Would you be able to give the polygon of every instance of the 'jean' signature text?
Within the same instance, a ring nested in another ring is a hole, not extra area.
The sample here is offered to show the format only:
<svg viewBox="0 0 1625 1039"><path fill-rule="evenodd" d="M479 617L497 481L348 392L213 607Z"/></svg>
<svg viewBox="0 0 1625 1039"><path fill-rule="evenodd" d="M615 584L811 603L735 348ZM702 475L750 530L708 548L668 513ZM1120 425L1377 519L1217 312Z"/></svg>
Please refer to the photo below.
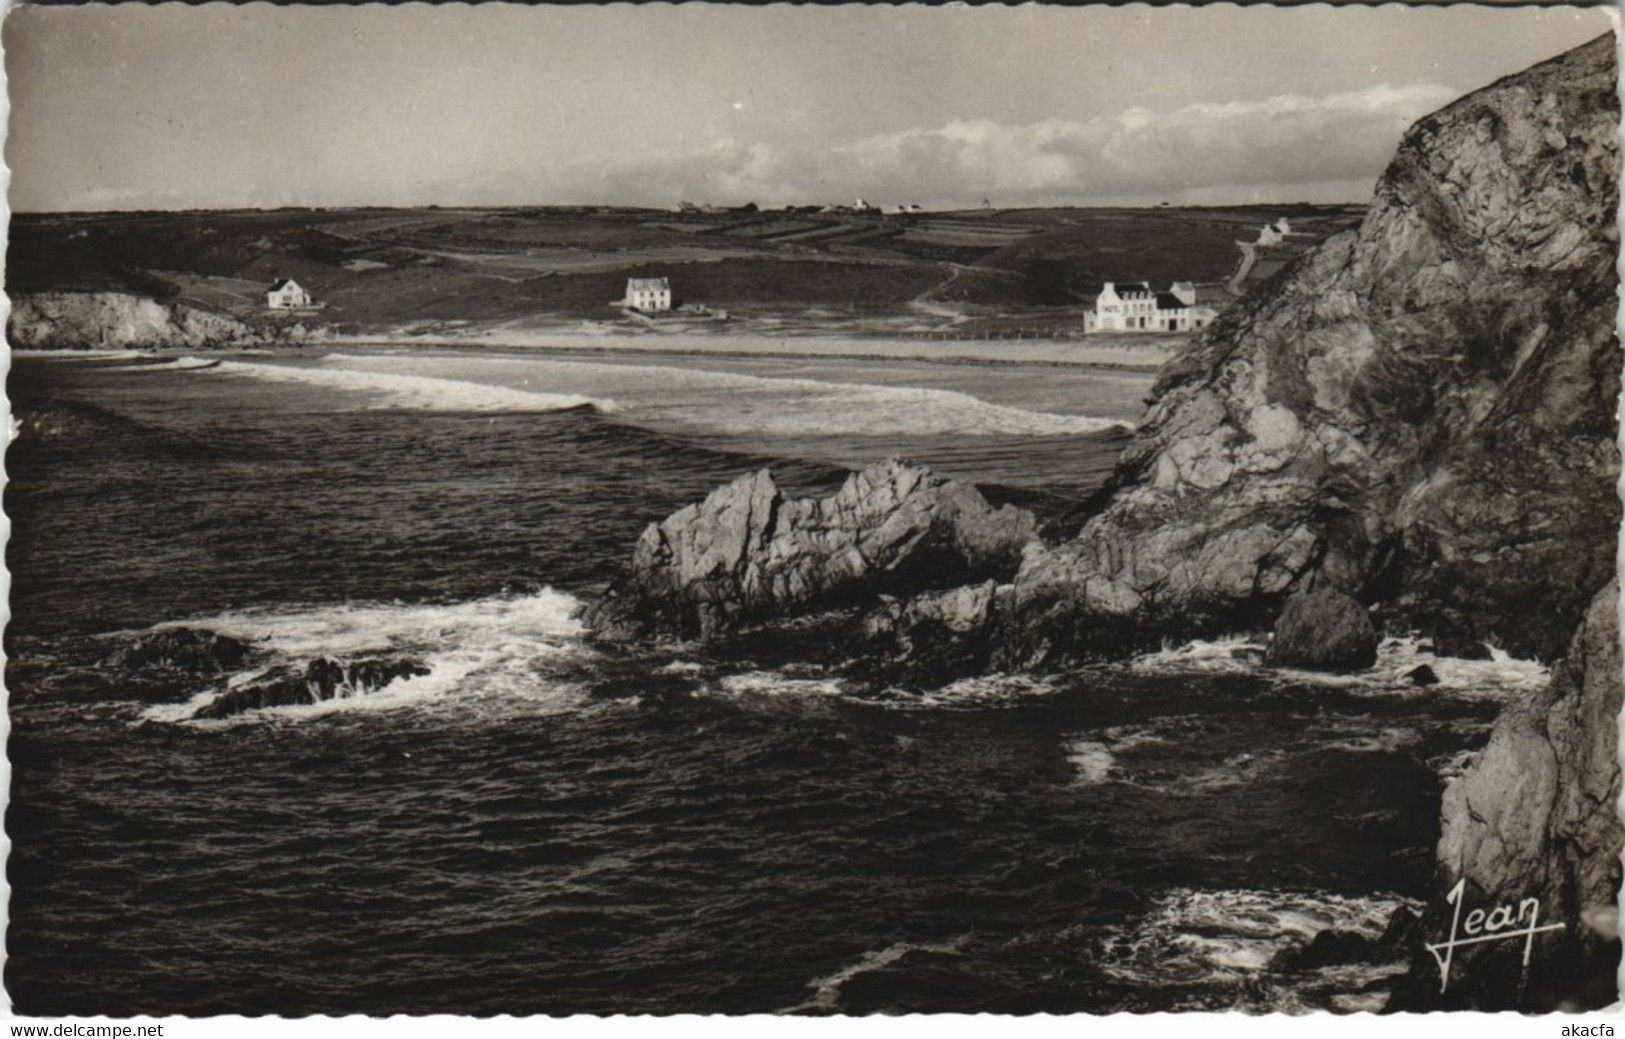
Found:
<svg viewBox="0 0 1625 1039"><path fill-rule="evenodd" d="M1466 881L1464 877L1448 892L1447 899L1454 907L1450 935L1447 941L1424 945L1440 967L1442 992L1448 988L1455 949L1462 946L1519 938L1524 938L1523 965L1529 965L1535 934L1564 929L1563 923L1539 924L1540 902L1538 898L1524 898L1515 906L1509 903L1497 906L1490 910L1474 909L1462 918Z"/></svg>

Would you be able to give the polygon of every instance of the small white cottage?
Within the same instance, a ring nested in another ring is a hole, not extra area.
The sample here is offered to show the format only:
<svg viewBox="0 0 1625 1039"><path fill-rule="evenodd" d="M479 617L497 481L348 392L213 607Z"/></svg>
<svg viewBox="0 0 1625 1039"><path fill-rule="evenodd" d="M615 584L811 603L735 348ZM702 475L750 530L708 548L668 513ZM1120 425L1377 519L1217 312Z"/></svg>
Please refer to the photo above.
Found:
<svg viewBox="0 0 1625 1039"><path fill-rule="evenodd" d="M267 305L269 309L278 310L300 309L312 307L313 302L309 293L292 279L282 278L272 284L267 291Z"/></svg>
<svg viewBox="0 0 1625 1039"><path fill-rule="evenodd" d="M645 313L670 311L672 307L672 296L668 278L629 278L622 305Z"/></svg>

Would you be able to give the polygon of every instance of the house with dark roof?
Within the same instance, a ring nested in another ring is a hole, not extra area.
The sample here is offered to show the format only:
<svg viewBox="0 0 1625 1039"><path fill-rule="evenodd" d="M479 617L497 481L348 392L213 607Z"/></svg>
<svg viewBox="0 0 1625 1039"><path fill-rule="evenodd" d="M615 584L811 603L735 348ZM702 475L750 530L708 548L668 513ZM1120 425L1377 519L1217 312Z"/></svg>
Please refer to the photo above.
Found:
<svg viewBox="0 0 1625 1039"><path fill-rule="evenodd" d="M1106 282L1092 309L1084 313L1084 332L1188 332L1206 327L1217 315L1212 307L1197 305L1195 286L1189 282L1175 282L1165 291L1156 291L1146 282L1117 284Z"/></svg>
<svg viewBox="0 0 1625 1039"><path fill-rule="evenodd" d="M282 278L274 282L266 291L267 307L273 310L285 310L310 308L314 305L311 295L291 278Z"/></svg>

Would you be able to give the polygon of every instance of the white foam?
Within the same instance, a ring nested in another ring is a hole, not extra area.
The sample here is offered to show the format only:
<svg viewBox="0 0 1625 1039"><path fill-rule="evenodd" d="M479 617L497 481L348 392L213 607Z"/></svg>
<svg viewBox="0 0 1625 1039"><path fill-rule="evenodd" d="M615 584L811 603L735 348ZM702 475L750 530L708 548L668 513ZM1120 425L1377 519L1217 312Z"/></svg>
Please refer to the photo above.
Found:
<svg viewBox="0 0 1625 1039"><path fill-rule="evenodd" d="M12 350L11 357L15 359L24 359L33 358L59 360L96 361L133 359L149 355L139 351L125 350L81 350L68 348Z"/></svg>
<svg viewBox="0 0 1625 1039"><path fill-rule="evenodd" d="M1281 669L1276 672L1283 679L1302 684L1347 688L1358 691L1399 692L1431 696L1448 695L1460 698L1504 702L1520 695L1542 689L1550 680L1550 668L1537 661L1514 658L1502 650L1492 648L1490 660L1467 660L1441 656L1419 649L1422 640L1415 636L1384 640L1379 647L1377 661L1371 669L1345 674ZM1422 664L1428 666L1440 680L1435 685L1418 686L1407 675Z"/></svg>
<svg viewBox="0 0 1625 1039"><path fill-rule="evenodd" d="M837 697L843 694L839 680L828 678L797 678L774 672L762 671L753 671L721 677L716 688L724 694L735 697L762 696L807 697Z"/></svg>
<svg viewBox="0 0 1625 1039"><path fill-rule="evenodd" d="M1109 930L1100 943L1100 965L1108 975L1134 984L1150 986L1251 983L1250 992L1263 1004L1278 1010L1308 1009L1291 977L1267 970L1276 955L1291 946L1305 944L1320 932L1333 928L1373 939L1380 937L1394 911L1403 906L1419 910L1419 903L1384 893L1358 897L1319 892L1289 892L1250 890L1201 891L1181 888L1160 894L1146 915L1132 925ZM1306 987L1322 987L1327 1000L1403 969L1402 964L1342 964L1315 969ZM1262 983L1276 991L1260 990Z"/></svg>
<svg viewBox="0 0 1625 1039"><path fill-rule="evenodd" d="M579 639L583 628L575 616L580 602L564 593L546 589L531 595L497 597L447 605L339 605L296 610L253 610L160 625L203 629L240 639L269 654L272 662L299 665L317 656L344 660L371 654L396 654L421 660L431 671L427 675L402 677L367 695L333 699L309 705L270 708L281 718L310 718L338 712L391 710L410 704L422 704L454 696L521 701L527 713L551 713L572 708L579 702L579 685L559 673L562 665L591 655ZM162 704L148 709L141 717L154 721L183 721L219 694L208 690L185 704ZM245 672L232 678L227 688L255 678L261 672Z"/></svg>
<svg viewBox="0 0 1625 1039"><path fill-rule="evenodd" d="M887 706L899 709L976 710L1019 706L1033 699L1054 696L1060 689L1053 678L1039 675L993 673L958 680L940 688L919 693L891 690Z"/></svg>
<svg viewBox="0 0 1625 1039"><path fill-rule="evenodd" d="M938 943L920 943L898 942L879 950L866 952L855 962L827 976L816 978L806 984L815 991L813 996L803 1003L784 1009L778 1013L793 1013L811 1010L838 1011L841 990L847 982L860 975L882 969L899 961L912 952L928 952L951 955L957 955L968 936L961 936L948 942Z"/></svg>
<svg viewBox="0 0 1625 1039"><path fill-rule="evenodd" d="M1196 640L1174 647L1166 647L1160 651L1141 655L1129 662L1129 667L1136 671L1152 673L1193 673L1226 674L1245 673L1258 670L1257 658L1264 652L1265 646L1256 640L1243 636L1228 636L1210 640Z"/></svg>
<svg viewBox="0 0 1625 1039"><path fill-rule="evenodd" d="M1135 658L1127 665L1137 672L1183 674L1254 674L1272 682L1365 692L1443 695L1500 702L1544 687L1550 678L1549 668L1537 661L1514 658L1500 649L1490 648L1491 660L1474 661L1441 656L1421 650L1422 640L1417 636L1383 639L1374 666L1361 671L1333 672L1267 667L1259 662L1267 644L1242 635L1196 641ZM1428 666L1440 680L1433 686L1419 686L1407 675L1422 664Z"/></svg>
<svg viewBox="0 0 1625 1039"><path fill-rule="evenodd" d="M986 402L968 393L944 389L752 375L673 366L589 362L534 358L417 355L405 356L331 354L322 362L336 372L392 374L397 378L475 378L491 388L545 386L553 391L615 397L625 418L676 431L732 435L806 436L987 435L1078 435L1133 427L1126 421L1044 412Z"/></svg>
<svg viewBox="0 0 1625 1039"><path fill-rule="evenodd" d="M222 363L220 358L209 358L186 356L165 362L117 366L108 369L109 371L126 372L143 372L205 369L215 367Z"/></svg>
<svg viewBox="0 0 1625 1039"><path fill-rule="evenodd" d="M318 387L358 394L368 398L370 408L442 411L511 412L553 411L589 405L606 412L618 409L614 401L573 394L536 392L461 380L338 368L234 361L226 360L206 370L212 373Z"/></svg>
<svg viewBox="0 0 1625 1039"><path fill-rule="evenodd" d="M1067 740L1064 746L1067 759L1076 771L1078 784L1087 786L1098 785L1108 780L1116 763L1116 759L1106 744L1098 741L1081 738Z"/></svg>

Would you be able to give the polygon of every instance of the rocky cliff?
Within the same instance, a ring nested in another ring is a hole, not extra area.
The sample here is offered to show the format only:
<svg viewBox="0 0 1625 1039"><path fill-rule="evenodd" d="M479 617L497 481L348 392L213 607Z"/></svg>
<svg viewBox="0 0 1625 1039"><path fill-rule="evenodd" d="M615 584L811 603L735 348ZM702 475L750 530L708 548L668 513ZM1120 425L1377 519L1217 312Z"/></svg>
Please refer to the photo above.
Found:
<svg viewBox="0 0 1625 1039"><path fill-rule="evenodd" d="M1072 537L1031 556L998 606L1002 664L1041 667L1111 652L1126 618L1138 629L1194 632L1230 625L1264 625L1294 589L1326 583L1352 593L1395 624L1490 639L1517 652L1559 656L1591 595L1611 577L1619 517L1614 412L1622 358L1615 336L1618 160L1615 44L1609 36L1467 96L1409 129L1360 229L1334 237L1218 321L1193 353L1161 373L1148 416L1122 460L1102 508Z"/></svg>
<svg viewBox="0 0 1625 1039"><path fill-rule="evenodd" d="M871 602L878 593L906 594L974 579L1011 576L1036 528L1032 515L1010 506L994 510L973 486L938 476L925 468L889 460L853 474L833 497L787 500L766 470L747 475L647 529L638 541L626 575L587 611L586 623L601 636L695 638L726 634L759 622L854 602Z"/></svg>
<svg viewBox="0 0 1625 1039"><path fill-rule="evenodd" d="M301 326L253 326L224 315L176 303L166 303L135 295L111 292L53 292L14 296L11 300L12 310L7 325L7 341L16 349L203 349L302 340L310 334Z"/></svg>

